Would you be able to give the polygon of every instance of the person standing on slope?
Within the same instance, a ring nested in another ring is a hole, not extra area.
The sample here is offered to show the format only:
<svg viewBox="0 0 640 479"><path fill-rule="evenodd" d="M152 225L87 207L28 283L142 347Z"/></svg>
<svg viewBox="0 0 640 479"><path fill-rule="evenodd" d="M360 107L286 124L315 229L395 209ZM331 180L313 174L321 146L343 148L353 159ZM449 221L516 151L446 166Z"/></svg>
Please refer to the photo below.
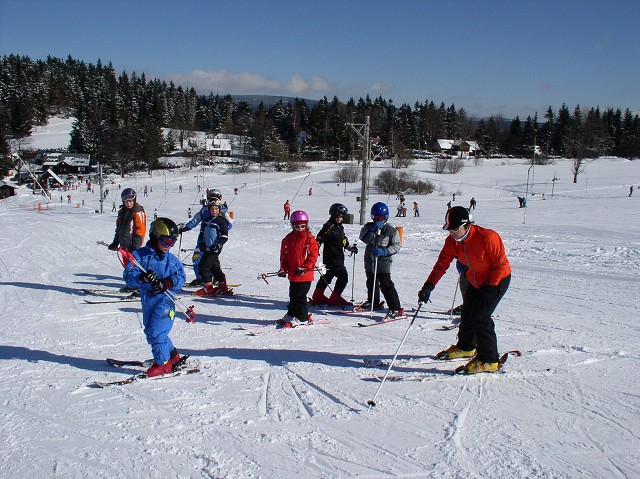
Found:
<svg viewBox="0 0 640 479"><path fill-rule="evenodd" d="M431 293L454 259L456 259L467 268L465 274L469 282L463 297L463 303L457 343L436 355L441 359L470 358L463 371L468 374L497 371L500 367L495 326L491 316L508 288L511 277L511 269L501 237L495 231L481 227L471 223L468 209L456 205L446 213L443 229L450 232L433 268L418 295L419 302L423 303L429 300Z"/></svg>
<svg viewBox="0 0 640 479"><path fill-rule="evenodd" d="M191 230L200 224L200 229L197 240L196 247L192 256L193 266L196 278L190 282L190 286L204 286L200 275L199 264L202 258L202 252L199 248L199 245L203 244L203 239L205 227L207 222L211 217L209 210L209 205L216 199L222 202L222 195L219 190L215 189L207 190L207 197L204 206L179 230L180 234ZM224 213L225 218L227 221L228 231L232 226L232 222L229 215Z"/></svg>
<svg viewBox="0 0 640 479"><path fill-rule="evenodd" d="M228 288L225 275L221 267L219 257L222 250L223 246L228 240L228 224L225 218L220 215L220 200L214 197L209 205L210 218L206 222L202 242L198 244L198 248L204 253L199 263L199 273L204 286L194 294L201 296L205 295L210 296L214 296L218 294L229 295L233 294L232 290ZM213 280L217 285L214 286Z"/></svg>
<svg viewBox="0 0 640 479"><path fill-rule="evenodd" d="M358 252L356 245L350 245L344 231L343 222L344 216L348 214L347 207L339 203L334 203L329 210L330 218L323 226L316 237L319 246L323 244L323 262L327 269L317 282L311 301L312 306L326 304L337 306L344 306L353 304L340 296L348 284L348 272L344 264L345 260L344 250L346 250L354 254ZM330 284L334 277L337 278L331 297L327 298L324 293L326 287Z"/></svg>
<svg viewBox="0 0 640 479"><path fill-rule="evenodd" d="M121 194L122 204L117 214L115 235L113 241L109 246L109 250L117 251L119 247L130 252L137 250L143 246L146 233L146 213L143 206L136 202L136 192L131 188L125 188Z"/></svg>
<svg viewBox="0 0 640 479"><path fill-rule="evenodd" d="M152 377L171 373L174 365L181 357L169 337L174 321L175 312L173 301L164 293L169 290L178 294L186 279L183 267L178 258L169 252L179 236L178 227L173 221L167 218L160 217L153 221L150 227L150 237L145 247L139 249L133 252L133 256L146 272L130 261L125 267L123 277L130 288L140 288L144 331L148 343L151 347L154 363L147 371L147 376Z"/></svg>
<svg viewBox="0 0 640 479"><path fill-rule="evenodd" d="M364 263L366 276L367 296L367 301L359 306L358 309L365 310L371 310L371 300L375 306L374 309L382 309L379 297L379 290L383 293L389 309L387 317L392 319L404 316L404 310L401 306L399 297L391 276L391 267L394 255L401 249L399 232L387 222L389 215L389 208L385 203L379 202L373 205L371 209L371 216L372 220L361 228L359 239L367 244L364 254ZM376 279L374 285L374 275Z"/></svg>
<svg viewBox="0 0 640 479"><path fill-rule="evenodd" d="M308 312L307 296L314 278L314 272L318 255L318 245L308 226L309 218L305 211L297 210L292 213L290 220L292 231L282 239L280 251L280 268L277 276L288 277L290 282L289 289L289 301L287 312L284 317L276 322L276 327L294 327L303 322L311 322L311 316Z"/></svg>

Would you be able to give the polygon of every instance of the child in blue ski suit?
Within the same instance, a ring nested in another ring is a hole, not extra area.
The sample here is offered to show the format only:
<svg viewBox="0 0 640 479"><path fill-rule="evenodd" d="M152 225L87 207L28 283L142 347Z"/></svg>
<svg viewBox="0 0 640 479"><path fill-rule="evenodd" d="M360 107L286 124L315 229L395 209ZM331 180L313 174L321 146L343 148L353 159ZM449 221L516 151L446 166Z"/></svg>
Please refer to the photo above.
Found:
<svg viewBox="0 0 640 479"><path fill-rule="evenodd" d="M164 293L168 290L177 293L182 287L186 279L182 264L169 250L175 243L179 235L177 226L171 219L159 217L150 226L150 238L145 247L139 249L133 252L133 256L146 272L144 272L130 261L125 267L123 275L128 287L140 289L143 317L144 332L153 354L154 363L147 371L147 376L151 377L171 373L173 369L173 365L181 358L169 337L173 325L175 312L173 301Z"/></svg>

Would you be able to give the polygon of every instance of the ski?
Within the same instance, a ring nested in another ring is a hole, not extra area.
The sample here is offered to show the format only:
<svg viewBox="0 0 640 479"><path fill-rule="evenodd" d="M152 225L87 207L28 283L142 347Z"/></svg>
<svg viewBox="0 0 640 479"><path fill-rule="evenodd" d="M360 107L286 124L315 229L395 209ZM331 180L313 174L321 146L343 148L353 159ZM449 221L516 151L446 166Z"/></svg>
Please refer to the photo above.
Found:
<svg viewBox="0 0 640 479"><path fill-rule="evenodd" d="M106 360L109 365L116 367L144 367L148 368L152 366L154 361L150 359L142 361L136 360L122 360L107 358Z"/></svg>
<svg viewBox="0 0 640 479"><path fill-rule="evenodd" d="M452 370L446 369L429 371L418 373L413 373L405 375L388 375L385 381L424 381L446 377L461 376L476 376L479 374L471 374L465 373L465 366L463 365ZM489 373L480 373L480 376L485 375L501 375L507 372L501 367L507 360L509 356L519 357L523 354L517 350L512 350L502 354L499 359L500 367L497 371ZM383 381L384 376L374 374L373 378L361 378L365 380ZM425 364L446 363L458 360L457 359L449 360L441 360L437 359L430 363L423 363ZM468 360L471 358L457 358Z"/></svg>
<svg viewBox="0 0 640 479"><path fill-rule="evenodd" d="M136 290L112 289L82 289L81 291L85 294L97 296L115 297L132 296L139 295L139 292Z"/></svg>
<svg viewBox="0 0 640 479"><path fill-rule="evenodd" d="M251 327L245 326L240 326L240 329L247 331L250 335L255 336L273 334L288 331L302 327L306 327L318 325L327 325L332 323L330 321L322 320L315 320L310 323L306 322L302 322L298 325L293 327L285 328L287 327L277 327L275 322L270 324Z"/></svg>
<svg viewBox="0 0 640 479"><path fill-rule="evenodd" d="M437 364L449 362L454 362L464 360L468 360L471 358L444 359L440 359L435 356L426 356L417 358L397 359L394 363L395 366L408 367L431 364ZM387 367L391 364L390 360L375 359L369 358L364 358L363 361L366 367L372 368L377 367Z"/></svg>
<svg viewBox="0 0 640 479"><path fill-rule="evenodd" d="M403 316L392 318L384 318L380 321L376 321L365 323L359 322L357 323L359 327L367 327L381 325L401 320L407 319L408 315L401 315Z"/></svg>
<svg viewBox="0 0 640 479"><path fill-rule="evenodd" d="M137 374L126 379L116 381L106 382L94 382L92 386L99 388L105 388L111 386L116 386L129 384L141 380L148 379L152 380L163 379L184 375L197 373L200 372L200 368L184 368L175 371L169 374L164 375L156 376L149 378L146 373Z"/></svg>
<svg viewBox="0 0 640 479"><path fill-rule="evenodd" d="M86 304L106 304L110 303L131 302L139 302L141 297L137 296L135 297L127 296L125 297L112 297L101 299L85 299L84 302Z"/></svg>
<svg viewBox="0 0 640 479"><path fill-rule="evenodd" d="M161 379L200 372L199 368L186 366L186 362L190 355L184 355L173 366L174 369L172 373L158 376L148 377L146 372L136 374L125 379L121 380L106 382L94 382L92 386L99 388L104 388L110 386L124 385L145 379ZM112 365L117 367L130 366L134 366L145 367L147 361L125 361L107 358L107 362Z"/></svg>

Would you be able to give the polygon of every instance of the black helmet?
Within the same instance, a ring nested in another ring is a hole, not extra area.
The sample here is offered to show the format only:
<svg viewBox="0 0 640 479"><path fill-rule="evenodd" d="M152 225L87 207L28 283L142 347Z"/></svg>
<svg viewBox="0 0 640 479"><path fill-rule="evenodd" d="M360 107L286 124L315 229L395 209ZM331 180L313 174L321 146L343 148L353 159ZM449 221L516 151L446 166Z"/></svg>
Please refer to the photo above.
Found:
<svg viewBox="0 0 640 479"><path fill-rule="evenodd" d="M121 197L122 201L131 200L131 199L135 200L137 195L136 194L135 190L131 188L126 188L121 192Z"/></svg>
<svg viewBox="0 0 640 479"><path fill-rule="evenodd" d="M162 217L159 217L153 221L150 226L150 237L156 240L161 240L166 238L170 238L177 239L179 235L179 229L175 222L170 219Z"/></svg>
<svg viewBox="0 0 640 479"><path fill-rule="evenodd" d="M465 207L459 206L455 206L448 210L445 216L445 223L443 226L443 230L451 230L456 229L463 225L470 223L470 218L469 211Z"/></svg>
<svg viewBox="0 0 640 479"><path fill-rule="evenodd" d="M348 210L347 207L342 204L338 203L333 203L329 209L329 213L332 218L343 217L348 214Z"/></svg>

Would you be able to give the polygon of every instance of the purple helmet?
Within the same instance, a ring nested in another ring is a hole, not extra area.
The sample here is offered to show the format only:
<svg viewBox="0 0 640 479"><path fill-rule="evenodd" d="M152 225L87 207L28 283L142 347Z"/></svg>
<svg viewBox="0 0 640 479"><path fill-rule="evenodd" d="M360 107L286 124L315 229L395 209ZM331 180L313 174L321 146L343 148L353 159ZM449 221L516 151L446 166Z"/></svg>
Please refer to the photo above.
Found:
<svg viewBox="0 0 640 479"><path fill-rule="evenodd" d="M303 222L307 223L309 222L309 218L306 212L302 210L297 210L292 213L291 212L290 221L292 224L297 223L303 223Z"/></svg>

